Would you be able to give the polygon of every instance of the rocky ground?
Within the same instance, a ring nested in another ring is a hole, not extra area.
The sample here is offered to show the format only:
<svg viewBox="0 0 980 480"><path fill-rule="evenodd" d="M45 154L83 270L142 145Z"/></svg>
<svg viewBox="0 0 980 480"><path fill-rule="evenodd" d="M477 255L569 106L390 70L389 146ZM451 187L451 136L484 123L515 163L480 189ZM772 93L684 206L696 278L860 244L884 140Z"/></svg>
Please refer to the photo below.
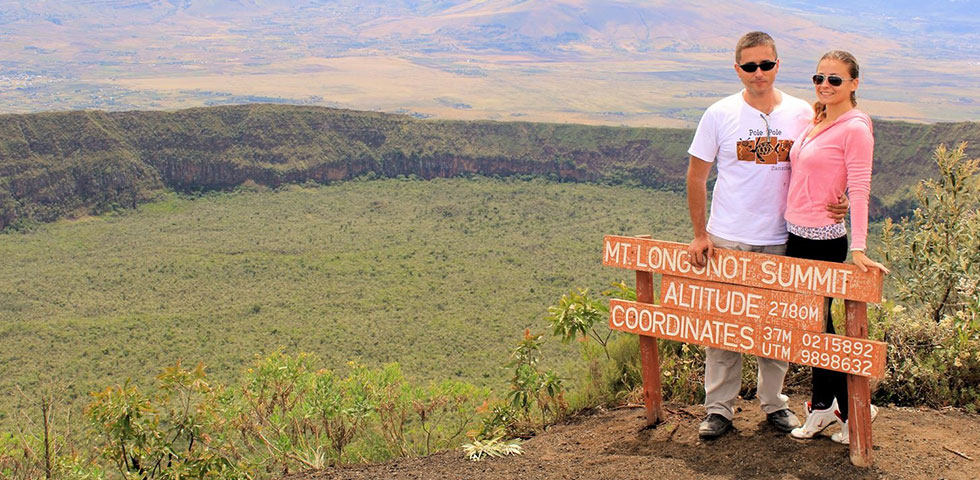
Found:
<svg viewBox="0 0 980 480"><path fill-rule="evenodd" d="M943 411L883 406L873 426L874 466L864 469L851 466L848 447L830 442L829 436L836 426L815 440L798 441L769 427L756 401L739 400L734 431L714 441L700 441L695 430L704 412L703 407L668 405L668 421L654 429L643 429L643 409L632 407L596 411L577 416L525 441L523 455L474 462L466 459L460 450L439 453L423 458L394 460L386 463L337 467L289 476L287 480L368 479L622 479L850 479L925 479L980 480L980 416L953 410ZM793 395L791 405L802 405L804 395Z"/></svg>

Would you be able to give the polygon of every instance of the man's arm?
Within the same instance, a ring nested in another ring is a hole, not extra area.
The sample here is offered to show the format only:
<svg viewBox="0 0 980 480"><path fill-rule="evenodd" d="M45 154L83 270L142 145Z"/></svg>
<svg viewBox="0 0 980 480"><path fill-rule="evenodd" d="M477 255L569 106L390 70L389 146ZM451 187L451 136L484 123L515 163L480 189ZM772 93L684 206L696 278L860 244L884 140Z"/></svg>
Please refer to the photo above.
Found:
<svg viewBox="0 0 980 480"><path fill-rule="evenodd" d="M712 164L692 155L689 161L686 184L687 188L687 198L694 234L694 238L688 246L688 251L690 255L692 264L699 267L705 266L712 255L714 246L709 237L706 228L706 222L707 190L706 183Z"/></svg>
<svg viewBox="0 0 980 480"><path fill-rule="evenodd" d="M825 209L829 212L828 217L833 219L837 223L843 223L849 209L849 199L846 194L841 194L838 199L839 203L833 204L828 204Z"/></svg>

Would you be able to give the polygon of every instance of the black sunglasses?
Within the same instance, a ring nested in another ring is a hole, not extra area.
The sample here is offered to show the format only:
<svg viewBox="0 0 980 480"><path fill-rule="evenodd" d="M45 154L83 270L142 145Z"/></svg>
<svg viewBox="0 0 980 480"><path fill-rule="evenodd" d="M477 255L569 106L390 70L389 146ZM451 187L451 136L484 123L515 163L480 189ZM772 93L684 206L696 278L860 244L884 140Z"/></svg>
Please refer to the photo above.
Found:
<svg viewBox="0 0 980 480"><path fill-rule="evenodd" d="M835 75L831 75L827 76L820 74L816 74L812 76L812 81L815 86L819 86L823 83L825 79L832 86L837 87L841 86L845 79Z"/></svg>
<svg viewBox="0 0 980 480"><path fill-rule="evenodd" d="M776 65L775 61L766 60L757 64L758 63L746 63L737 66L741 69L747 73L751 73L755 72L757 68L763 71L769 71L773 69Z"/></svg>

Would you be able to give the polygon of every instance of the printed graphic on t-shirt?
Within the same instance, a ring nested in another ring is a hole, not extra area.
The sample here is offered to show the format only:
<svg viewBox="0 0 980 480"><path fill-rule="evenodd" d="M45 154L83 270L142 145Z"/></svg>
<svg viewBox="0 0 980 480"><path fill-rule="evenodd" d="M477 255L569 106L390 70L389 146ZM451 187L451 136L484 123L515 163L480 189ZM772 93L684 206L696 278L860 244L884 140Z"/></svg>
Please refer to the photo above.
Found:
<svg viewBox="0 0 980 480"><path fill-rule="evenodd" d="M750 161L759 164L773 165L779 162L789 162L789 151L793 144L793 140L780 140L774 136L760 136L753 139L739 140L736 147L737 157L738 161Z"/></svg>

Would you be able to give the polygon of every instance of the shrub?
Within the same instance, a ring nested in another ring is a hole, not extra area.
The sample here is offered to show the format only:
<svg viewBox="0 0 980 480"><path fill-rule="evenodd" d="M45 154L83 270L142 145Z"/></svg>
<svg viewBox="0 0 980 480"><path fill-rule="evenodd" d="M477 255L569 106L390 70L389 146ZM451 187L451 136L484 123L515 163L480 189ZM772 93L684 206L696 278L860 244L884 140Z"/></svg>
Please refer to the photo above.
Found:
<svg viewBox="0 0 980 480"><path fill-rule="evenodd" d="M478 426L477 407L486 401L488 392L463 382L448 381L421 388L407 381L396 363L373 369L351 363L345 377L317 367L317 357L307 354L289 355L277 352L258 359L245 373L237 388L228 389L208 383L203 365L187 371L179 363L160 374L156 388L150 395L128 383L95 393L86 413L95 428L97 446L103 460L113 466L124 478L256 478L304 469L320 469L332 464L427 454L459 445L466 432ZM29 463L22 443L13 443L13 437L0 437L0 471L36 479L40 463L35 459ZM98 468L75 457L58 457L59 467L78 478L97 478Z"/></svg>
<svg viewBox="0 0 980 480"><path fill-rule="evenodd" d="M315 371L315 357L307 354L292 356L277 352L258 360L246 372L233 408L234 425L246 443L246 447L270 471L277 470L286 472L299 467L315 469L324 467L341 456L374 408L368 400L363 383L355 375L341 380L328 371Z"/></svg>
<svg viewBox="0 0 980 480"><path fill-rule="evenodd" d="M576 407L587 407L606 403L626 401L638 401L642 399L642 367L639 357L639 343L637 335L613 332L605 325L608 318L608 308L605 302L589 297L587 289L562 295L557 304L548 308L547 320L552 327L554 335L560 337L566 343L575 338L579 339L583 355L587 365L586 380L575 393ZM664 400L695 403L703 400L704 347L673 341L658 339ZM636 301L635 289L622 282L614 282L611 289L601 292L605 297ZM594 339L604 353L605 361L599 362L598 350L590 345L589 339ZM754 389L755 379L754 375L745 382L749 390Z"/></svg>
<svg viewBox="0 0 980 480"><path fill-rule="evenodd" d="M977 286L980 281L980 178L977 159L969 160L964 159L965 142L952 151L941 145L933 153L941 175L938 180L930 179L919 183L914 191L919 207L914 210L912 218L904 218L897 223L887 218L882 235L886 260L894 266L894 282L901 299L925 307L927 315L935 322L964 309L977 308L978 303Z"/></svg>
<svg viewBox="0 0 980 480"><path fill-rule="evenodd" d="M30 445L25 444L24 440L11 434L0 434L0 477L7 479L33 479L46 477L43 465L38 459Z"/></svg>
<svg viewBox="0 0 980 480"><path fill-rule="evenodd" d="M548 307L548 314L546 318L553 330L553 335L560 337L563 343L568 343L573 340L578 339L586 340L591 337L601 345L608 360L609 356L607 344L612 332L604 323L608 316L608 308L601 301L589 297L587 289L580 289L577 293L573 291L561 297L556 305Z"/></svg>
<svg viewBox="0 0 980 480"><path fill-rule="evenodd" d="M17 389L27 402L38 408L30 410L40 414L39 418L30 415L28 411L23 411L17 434L0 433L0 478L14 480L31 480L36 479L95 480L105 478L105 473L89 450L80 448L76 442L77 434L73 435L72 411L59 400L65 393L65 386L39 378L44 385L42 394L33 399Z"/></svg>
<svg viewBox="0 0 980 480"><path fill-rule="evenodd" d="M513 351L512 360L508 365L514 368L514 374L511 380L511 389L508 395L512 407L523 413L524 420L529 422L532 409L535 405L541 416L541 428L546 424L548 416L553 420L560 418L567 412L568 405L565 396L566 392L562 379L552 370L541 372L537 366L540 359L540 350L543 334L532 334L529 330L525 330L523 339Z"/></svg>
<svg viewBox="0 0 980 480"><path fill-rule="evenodd" d="M445 381L425 387L418 387L407 384L398 365L388 365L376 372L381 374L377 381L368 383L376 403L381 430L390 447L400 456L427 455L438 450L455 447L469 429L476 424L479 405L484 402L488 392L466 383L454 381Z"/></svg>
<svg viewBox="0 0 980 480"><path fill-rule="evenodd" d="M220 478L239 478L246 467L226 435L227 431L221 418L220 388L214 388L207 382L203 364L192 370L185 370L179 362L159 375L156 395L148 396L127 382L124 386L108 387L102 391L93 393L93 402L86 408L86 414L101 438L100 454L126 478L135 477L143 479L167 477Z"/></svg>
<svg viewBox="0 0 980 480"><path fill-rule="evenodd" d="M905 404L954 405L976 410L980 402L980 307L980 180L977 174L979 160L965 160L964 155L965 143L950 151L941 145L934 151L934 158L939 168L940 178L921 181L914 191L919 205L911 218L904 218L898 223L887 221L882 234L886 259L896 267L889 278L902 300L909 302L910 308L885 308L880 335L889 343L887 374L875 396L885 401Z"/></svg>
<svg viewBox="0 0 980 480"><path fill-rule="evenodd" d="M888 342L887 374L880 384L875 396L879 401L907 405L928 405L934 407L959 406L976 412L980 406L980 323L977 316L971 318L963 312L945 317L939 323L931 322L925 309L902 311L898 308L896 313L886 321L884 340Z"/></svg>

